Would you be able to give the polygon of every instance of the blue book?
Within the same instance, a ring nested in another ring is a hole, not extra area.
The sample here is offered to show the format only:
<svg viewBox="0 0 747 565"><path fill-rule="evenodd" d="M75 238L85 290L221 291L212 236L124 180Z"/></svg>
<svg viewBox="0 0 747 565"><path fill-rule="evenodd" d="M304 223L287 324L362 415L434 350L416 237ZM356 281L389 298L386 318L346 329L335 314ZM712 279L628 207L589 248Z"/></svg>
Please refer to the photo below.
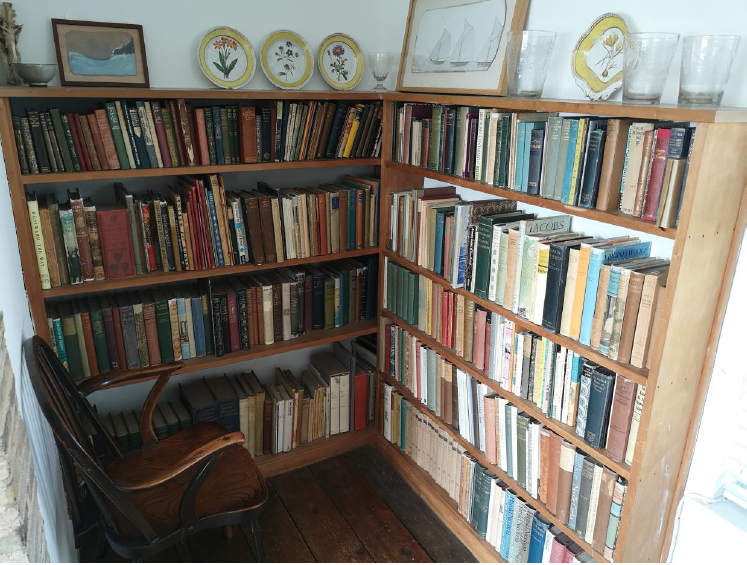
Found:
<svg viewBox="0 0 747 565"><path fill-rule="evenodd" d="M545 537L550 525L539 513L536 513L532 521L531 535L527 560L528 563L541 563L544 549Z"/></svg>
<svg viewBox="0 0 747 565"><path fill-rule="evenodd" d="M525 139L527 138L526 131L527 122L520 122L517 126L516 149L516 154L514 174L514 181L512 187L515 191L520 191L523 183L522 175L524 170L523 164L524 160L524 153Z"/></svg>
<svg viewBox="0 0 747 565"><path fill-rule="evenodd" d="M581 474L583 462L587 455L580 450L577 450L575 456L572 482L571 497L569 509L568 526L570 530L575 530L576 522L578 511L578 506L581 478Z"/></svg>
<svg viewBox="0 0 747 565"><path fill-rule="evenodd" d="M575 157L577 139L578 135L579 121L578 119L573 119L570 124L569 137L564 174L563 186L561 196L561 202L568 204L569 202L571 191L571 182Z"/></svg>
<svg viewBox="0 0 747 565"><path fill-rule="evenodd" d="M220 110L217 106L213 106L212 109L213 131L215 146L217 164L225 164L225 159L222 127L220 115Z"/></svg>
<svg viewBox="0 0 747 565"><path fill-rule="evenodd" d="M208 206L215 245L215 252L217 259L218 266L223 266L225 265L223 257L222 246L218 221L214 197L213 190L206 187L206 191L208 202Z"/></svg>
<svg viewBox="0 0 747 565"><path fill-rule="evenodd" d="M587 412L587 420L584 438L586 442L596 448L602 447L606 445L607 430L611 411L612 398L614 390L616 377L615 373L599 366L592 374L591 390Z"/></svg>
<svg viewBox="0 0 747 565"><path fill-rule="evenodd" d="M191 303L195 344L195 356L201 357L206 355L204 321L202 313L202 301L200 296L194 292L192 292Z"/></svg>
<svg viewBox="0 0 747 565"><path fill-rule="evenodd" d="M443 242L444 234L443 236L446 212L438 211L436 213L435 237L434 260L434 272L440 275L443 275L442 271L443 265Z"/></svg>
<svg viewBox="0 0 747 565"><path fill-rule="evenodd" d="M585 293L579 340L583 345L590 345L591 330L596 303L600 272L603 265L622 259L650 257L651 242L640 243L626 244L606 249L592 247L589 263Z"/></svg>
<svg viewBox="0 0 747 565"><path fill-rule="evenodd" d="M542 124L532 122L528 122L524 124L525 128L525 134L523 144L521 147L523 151L521 179L521 192L528 193L529 162L530 160L531 134L533 130Z"/></svg>
<svg viewBox="0 0 747 565"><path fill-rule="evenodd" d="M504 560L508 561L508 555L511 542L512 527L513 521L514 509L516 501L516 494L509 489L506 489L505 493L503 525L499 553Z"/></svg>

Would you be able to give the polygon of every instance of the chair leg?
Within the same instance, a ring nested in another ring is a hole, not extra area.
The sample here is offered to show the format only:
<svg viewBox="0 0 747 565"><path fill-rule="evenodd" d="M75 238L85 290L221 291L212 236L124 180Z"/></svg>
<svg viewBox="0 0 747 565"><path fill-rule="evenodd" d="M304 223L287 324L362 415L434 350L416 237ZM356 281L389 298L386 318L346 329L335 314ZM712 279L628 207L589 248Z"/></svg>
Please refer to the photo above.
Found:
<svg viewBox="0 0 747 565"><path fill-rule="evenodd" d="M260 534L260 530L256 515L253 515L250 519L250 526L254 543L256 556L256 561L259 563L263 563L265 560L264 550Z"/></svg>
<svg viewBox="0 0 747 565"><path fill-rule="evenodd" d="M192 563L193 559L186 540L181 540L175 544L178 553L180 558L183 563Z"/></svg>

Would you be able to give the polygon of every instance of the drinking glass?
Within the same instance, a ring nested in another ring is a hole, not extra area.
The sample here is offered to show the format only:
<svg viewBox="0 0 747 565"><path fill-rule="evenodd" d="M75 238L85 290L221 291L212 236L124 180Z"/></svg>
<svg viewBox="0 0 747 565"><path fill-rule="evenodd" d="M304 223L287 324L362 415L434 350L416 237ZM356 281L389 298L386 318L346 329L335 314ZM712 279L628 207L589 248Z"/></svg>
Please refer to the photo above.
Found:
<svg viewBox="0 0 747 565"><path fill-rule="evenodd" d="M507 77L508 95L513 96L531 98L540 98L546 78L550 59L556 36L556 32L531 30L533 31L510 31L508 35L507 54Z"/></svg>
<svg viewBox="0 0 747 565"><path fill-rule="evenodd" d="M679 95L678 100L679 104L700 105L720 105L729 77L732 64L739 45L740 37L727 35L700 35L684 37L681 62Z"/></svg>
<svg viewBox="0 0 747 565"><path fill-rule="evenodd" d="M623 101L632 103L659 104L668 75L670 65L678 43L679 33L631 33L625 36L624 47L623 72Z"/></svg>
<svg viewBox="0 0 747 565"><path fill-rule="evenodd" d="M368 60L369 65L372 74L377 83L373 90L376 91L387 91L387 90L383 83L387 78L390 71L392 58L390 53L378 52L369 53Z"/></svg>

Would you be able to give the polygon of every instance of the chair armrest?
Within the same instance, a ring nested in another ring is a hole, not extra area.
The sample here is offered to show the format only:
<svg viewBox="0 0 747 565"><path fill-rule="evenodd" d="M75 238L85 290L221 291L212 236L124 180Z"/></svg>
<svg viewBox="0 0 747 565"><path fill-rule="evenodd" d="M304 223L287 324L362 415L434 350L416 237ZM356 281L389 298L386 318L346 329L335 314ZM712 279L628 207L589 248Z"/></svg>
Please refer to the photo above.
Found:
<svg viewBox="0 0 747 565"><path fill-rule="evenodd" d="M185 454L182 458L167 469L153 469L152 474L142 480L130 481L118 479L112 479L113 484L119 489L126 492L138 491L153 488L177 477L202 461L218 454L223 450L233 446L242 446L245 438L241 432L228 432Z"/></svg>
<svg viewBox="0 0 747 565"><path fill-rule="evenodd" d="M103 374L88 378L78 383L78 389L84 396L88 396L93 393L106 388L139 382L146 380L150 380L166 373L171 374L182 367L184 363L171 363L171 364L151 366L153 367L131 369Z"/></svg>

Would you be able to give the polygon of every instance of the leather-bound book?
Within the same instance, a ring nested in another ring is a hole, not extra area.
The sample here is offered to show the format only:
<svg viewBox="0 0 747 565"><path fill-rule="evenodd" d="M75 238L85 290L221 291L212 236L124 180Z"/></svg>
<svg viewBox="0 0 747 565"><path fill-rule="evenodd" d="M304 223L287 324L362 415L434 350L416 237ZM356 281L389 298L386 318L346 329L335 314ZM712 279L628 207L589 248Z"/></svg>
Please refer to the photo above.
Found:
<svg viewBox="0 0 747 565"><path fill-rule="evenodd" d="M226 294L228 313L228 321L230 350L228 347L226 348L232 352L240 350L241 346L238 316L238 300L236 290L228 282L222 286Z"/></svg>
<svg viewBox="0 0 747 565"><path fill-rule="evenodd" d="M174 354L172 341L170 315L168 301L163 291L158 288L152 292L153 301L155 306L156 324L161 362L165 364L170 363L174 361Z"/></svg>
<svg viewBox="0 0 747 565"><path fill-rule="evenodd" d="M89 281L94 280L94 273L87 228L83 200L80 196L77 190L72 191L68 189L68 198L73 215L76 236L82 273L84 280Z"/></svg>
<svg viewBox="0 0 747 565"><path fill-rule="evenodd" d="M126 208L115 206L100 207L96 212L103 257L104 271L107 279L121 278L136 275L136 270L128 212Z"/></svg>
<svg viewBox="0 0 747 565"><path fill-rule="evenodd" d="M631 355L638 314L641 298L645 276L644 272L631 271L628 285L628 290L618 348L617 361L621 363L629 363Z"/></svg>
<svg viewBox="0 0 747 565"><path fill-rule="evenodd" d="M241 156L241 162L246 163L252 163L257 162L257 139L256 132L257 122L256 109L251 106L239 106L239 136Z"/></svg>
<svg viewBox="0 0 747 565"><path fill-rule="evenodd" d="M148 349L142 302L137 292L128 292L129 299L133 306L133 311L137 340L138 353L141 367L146 367L150 365L150 361Z"/></svg>
<svg viewBox="0 0 747 565"><path fill-rule="evenodd" d="M251 262L256 265L261 265L266 262L265 257L259 207L259 198L256 194L245 191L241 191L240 195L243 205L248 229L249 249Z"/></svg>
<svg viewBox="0 0 747 565"><path fill-rule="evenodd" d="M263 245L265 257L267 263L275 263L277 260L275 243L274 238L274 228L272 210L272 197L264 195L259 195L259 212L261 223L261 230L263 241Z"/></svg>
<svg viewBox="0 0 747 565"><path fill-rule="evenodd" d="M182 160L180 155L180 160L188 166L196 166L196 158L192 135L190 126L189 113L185 99L177 99L177 109L178 119L178 127L184 150L186 159Z"/></svg>
<svg viewBox="0 0 747 565"><path fill-rule="evenodd" d="M562 440L560 452L556 512L555 513L558 520L563 524L567 524L568 520L572 488L573 474L573 470L575 459L575 449L573 445L565 440Z"/></svg>
<svg viewBox="0 0 747 565"><path fill-rule="evenodd" d="M560 466L561 437L554 433L550 433L549 442L548 466L547 479L547 498L546 505L549 511L553 514L557 514L558 489Z"/></svg>
<svg viewBox="0 0 747 565"><path fill-rule="evenodd" d="M276 276L272 276L270 280L272 284L272 299L273 321L273 326L274 342L277 343L283 341L283 319L282 296L282 283ZM268 273L269 275L276 275L276 273Z"/></svg>
<svg viewBox="0 0 747 565"><path fill-rule="evenodd" d="M101 299L101 312L106 342L110 364L112 371L116 371L122 369L123 367L120 361L116 332L114 322L113 308L109 297L105 295ZM157 336L156 338L156 348L157 346Z"/></svg>
<svg viewBox="0 0 747 565"><path fill-rule="evenodd" d="M121 316L119 306L115 297L111 297L110 301L112 306L112 318L116 342L117 352L117 356L119 360L119 367L121 371L127 368L126 353L124 342L124 335L122 329Z"/></svg>
<svg viewBox="0 0 747 565"><path fill-rule="evenodd" d="M30 130L33 141L33 146L35 151L40 173L47 173L52 172L50 158L48 154L44 139L44 132L42 128L41 120L39 112L34 110L29 110L27 113Z"/></svg>
<svg viewBox="0 0 747 565"><path fill-rule="evenodd" d="M58 202L53 194L47 194L46 199L47 204L46 207L51 229L51 238L56 256L59 280L59 284L70 284L69 273L63 233L60 216L60 208ZM44 212L40 203L40 215ZM46 244L46 233L45 235L45 246ZM42 214L42 222L44 218Z"/></svg>
<svg viewBox="0 0 747 565"><path fill-rule="evenodd" d="M159 345L158 330L156 319L156 314L155 303L151 295L146 292L139 292L139 299L142 305L143 316L149 360L151 365L157 365L161 364L161 358Z"/></svg>
<svg viewBox="0 0 747 565"><path fill-rule="evenodd" d="M262 450L264 454L269 454L273 452L273 436L274 422L273 415L274 407L273 396L269 391L268 386L263 386L264 394L263 419L263 427Z"/></svg>
<svg viewBox="0 0 747 565"><path fill-rule="evenodd" d="M173 166L167 135L162 109L159 103L155 102L151 102L151 111L153 116L154 128L158 142L158 147L160 151L160 155L162 160L163 166L169 168Z"/></svg>
<svg viewBox="0 0 747 565"><path fill-rule="evenodd" d="M117 305L119 310L120 320L124 345L126 365L128 369L140 367L140 358L138 348L137 332L135 322L134 308L127 294L119 292L116 296Z"/></svg>
<svg viewBox="0 0 747 565"><path fill-rule="evenodd" d="M96 109L94 113L98 124L104 147L107 162L110 169L120 169L121 167L108 117L106 109Z"/></svg>
<svg viewBox="0 0 747 565"><path fill-rule="evenodd" d="M204 165L210 165L210 160L205 116L205 112L203 108L193 108L194 116L195 130L196 138L195 143L198 149L199 156L195 160L199 160L199 164Z"/></svg>
<svg viewBox="0 0 747 565"><path fill-rule="evenodd" d="M68 123L78 157L80 166L83 171L92 171L93 169L82 134L79 115L72 113L68 113Z"/></svg>
<svg viewBox="0 0 747 565"><path fill-rule="evenodd" d="M539 498L541 502L547 504L547 497L549 478L550 440L550 436L551 432L546 428L543 427L540 431L540 479Z"/></svg>
<svg viewBox="0 0 747 565"><path fill-rule="evenodd" d="M607 132L604 147L604 153L599 181L599 186L596 205L597 210L617 210L619 204L622 175L629 130L632 120L626 119L609 119L607 126Z"/></svg>
<svg viewBox="0 0 747 565"><path fill-rule="evenodd" d="M94 280L105 280L105 273L103 263L103 259L96 212L96 207L92 205L90 199L86 198L84 201L84 210L89 241L92 263L94 271Z"/></svg>
<svg viewBox="0 0 747 565"><path fill-rule="evenodd" d="M87 357L87 361L90 372L90 376L95 376L100 374L96 352L90 313L87 303L81 299L76 302L76 308L79 313L83 332L82 336L85 343L85 349Z"/></svg>
<svg viewBox="0 0 747 565"><path fill-rule="evenodd" d="M105 170L110 169L103 140L95 114L79 116L80 129L83 134L83 140L86 146L91 162L94 171Z"/></svg>
<svg viewBox="0 0 747 565"><path fill-rule="evenodd" d="M107 373L112 370L110 360L106 333L104 323L101 303L98 298L94 296L87 299L88 308L90 319L97 362L100 373Z"/></svg>
<svg viewBox="0 0 747 565"><path fill-rule="evenodd" d="M622 462L625 456L633 411L636 389L636 383L618 374L613 397L609 427L606 443L606 448L610 457L617 462Z"/></svg>

